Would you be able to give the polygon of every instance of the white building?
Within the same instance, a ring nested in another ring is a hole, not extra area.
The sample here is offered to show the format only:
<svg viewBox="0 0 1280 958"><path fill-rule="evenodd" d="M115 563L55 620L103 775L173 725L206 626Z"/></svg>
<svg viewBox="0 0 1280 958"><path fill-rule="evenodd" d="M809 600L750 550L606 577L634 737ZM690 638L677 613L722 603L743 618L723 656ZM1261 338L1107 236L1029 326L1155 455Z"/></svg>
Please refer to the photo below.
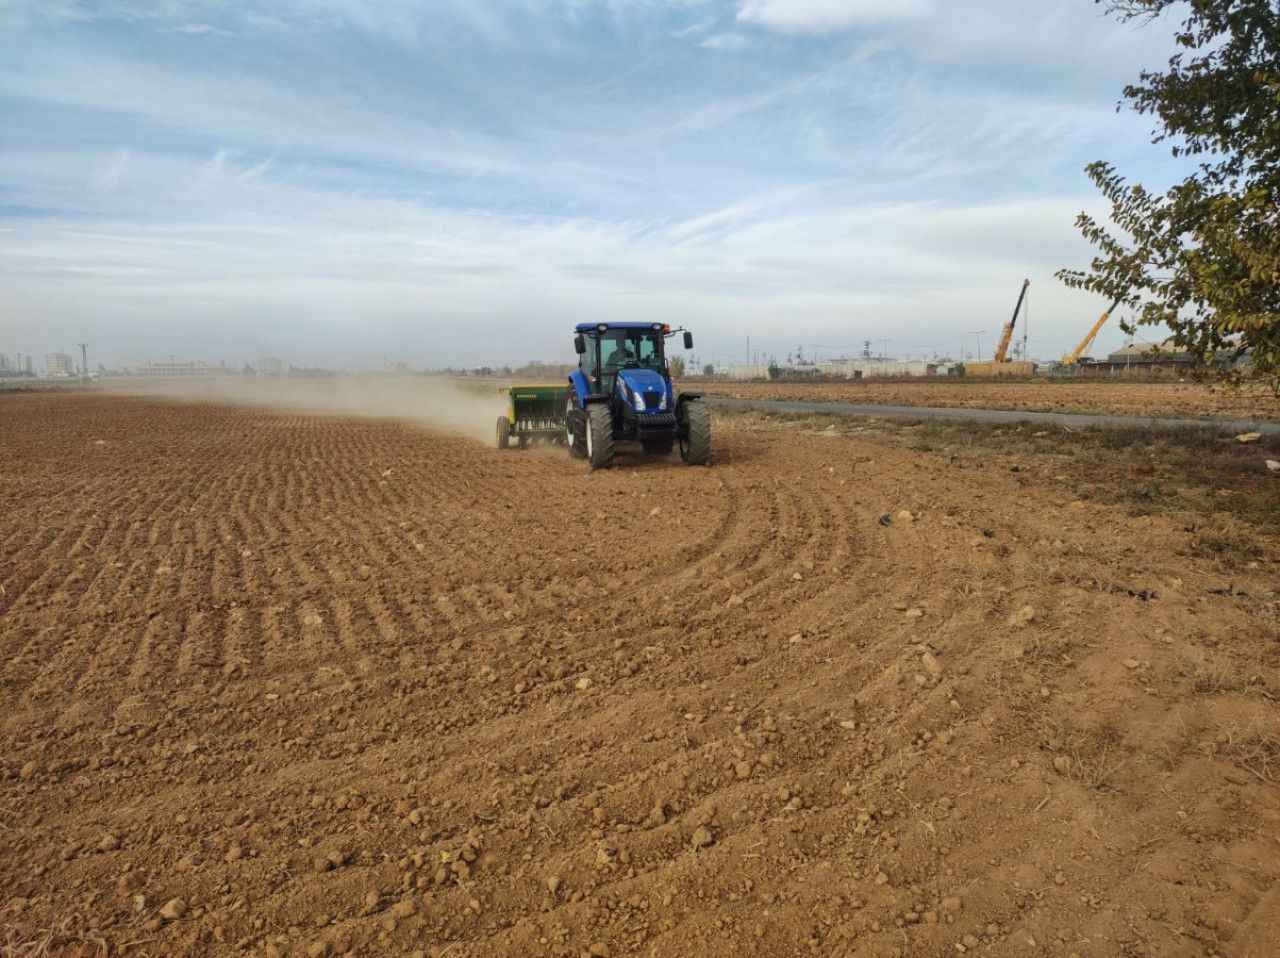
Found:
<svg viewBox="0 0 1280 958"><path fill-rule="evenodd" d="M285 370L285 365L282 359L274 357L263 357L257 362L256 369L259 374L268 375L282 375Z"/></svg>
<svg viewBox="0 0 1280 958"><path fill-rule="evenodd" d="M76 372L72 357L64 353L52 353L46 355L46 374L52 378L68 378L74 376Z"/></svg>
<svg viewBox="0 0 1280 958"><path fill-rule="evenodd" d="M211 365L199 360L190 361L170 359L159 361L142 361L125 364L124 370L127 375L151 377L184 377L213 375L222 371L221 367Z"/></svg>

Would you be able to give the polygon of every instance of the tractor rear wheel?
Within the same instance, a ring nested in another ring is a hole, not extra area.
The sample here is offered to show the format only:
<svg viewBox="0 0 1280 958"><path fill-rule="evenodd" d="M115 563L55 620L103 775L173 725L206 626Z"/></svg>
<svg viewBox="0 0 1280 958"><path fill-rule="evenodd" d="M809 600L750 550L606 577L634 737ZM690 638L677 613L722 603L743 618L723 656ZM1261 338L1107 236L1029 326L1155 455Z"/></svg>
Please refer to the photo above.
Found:
<svg viewBox="0 0 1280 958"><path fill-rule="evenodd" d="M702 465L709 462L711 451L711 424L708 408L701 401L692 401L681 404L683 422L679 440L681 456L684 462L693 465Z"/></svg>
<svg viewBox="0 0 1280 958"><path fill-rule="evenodd" d="M508 448L510 443L510 422L506 416L500 416L497 420L496 430L497 434L497 445L498 449L504 450Z"/></svg>
<svg viewBox="0 0 1280 958"><path fill-rule="evenodd" d="M611 411L605 403L597 403L589 406L587 410L586 435L586 452L591 470L609 467L614 456L613 425Z"/></svg>

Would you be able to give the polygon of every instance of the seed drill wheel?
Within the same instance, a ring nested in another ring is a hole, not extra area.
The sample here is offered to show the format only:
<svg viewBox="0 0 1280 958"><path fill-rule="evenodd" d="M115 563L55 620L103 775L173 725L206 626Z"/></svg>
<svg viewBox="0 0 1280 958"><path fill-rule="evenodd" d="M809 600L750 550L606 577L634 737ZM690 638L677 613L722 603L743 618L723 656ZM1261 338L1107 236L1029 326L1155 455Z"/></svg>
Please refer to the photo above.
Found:
<svg viewBox="0 0 1280 958"><path fill-rule="evenodd" d="M510 420L505 416L500 416L497 420L496 428L497 440L497 447L502 450L509 448L510 440Z"/></svg>
<svg viewBox="0 0 1280 958"><path fill-rule="evenodd" d="M685 463L693 465L702 465L709 462L711 451L711 423L708 409L699 401L692 401L681 404L683 424L679 441L681 456Z"/></svg>
<svg viewBox="0 0 1280 958"><path fill-rule="evenodd" d="M603 403L597 403L589 406L587 410L586 437L586 452L591 470L609 467L613 459L614 449L612 416L609 407Z"/></svg>
<svg viewBox="0 0 1280 958"><path fill-rule="evenodd" d="M572 398L569 398L566 403L565 422L565 441L569 454L573 458L582 458L585 454L586 440L582 426L582 417L578 416Z"/></svg>

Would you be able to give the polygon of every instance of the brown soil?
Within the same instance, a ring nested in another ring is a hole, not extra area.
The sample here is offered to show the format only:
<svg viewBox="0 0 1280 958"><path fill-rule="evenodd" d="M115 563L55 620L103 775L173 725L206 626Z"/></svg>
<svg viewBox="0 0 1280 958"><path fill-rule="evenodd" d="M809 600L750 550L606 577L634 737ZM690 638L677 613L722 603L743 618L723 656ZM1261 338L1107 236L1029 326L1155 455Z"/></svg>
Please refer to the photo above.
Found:
<svg viewBox="0 0 1280 958"><path fill-rule="evenodd" d="M1280 422L1280 401L1260 387L1236 390L1191 383L1161 383L1046 381L1001 383L973 381L871 381L864 383L746 383L699 380L694 388L708 395L756 399L839 402L862 404L1004 409L1046 412L1076 412L1163 417L1249 419Z"/></svg>
<svg viewBox="0 0 1280 958"><path fill-rule="evenodd" d="M47 944L47 954L762 955L1271 955L1280 930L1280 607L1274 537L1232 563L1197 548L1193 521L1177 511L1145 513L1072 492L1071 462L1018 467L996 453L910 449L879 438L741 417L718 419L713 468L623 456L617 469L592 475L561 452L505 452L401 423L85 395L0 399L0 882L0 955Z"/></svg>

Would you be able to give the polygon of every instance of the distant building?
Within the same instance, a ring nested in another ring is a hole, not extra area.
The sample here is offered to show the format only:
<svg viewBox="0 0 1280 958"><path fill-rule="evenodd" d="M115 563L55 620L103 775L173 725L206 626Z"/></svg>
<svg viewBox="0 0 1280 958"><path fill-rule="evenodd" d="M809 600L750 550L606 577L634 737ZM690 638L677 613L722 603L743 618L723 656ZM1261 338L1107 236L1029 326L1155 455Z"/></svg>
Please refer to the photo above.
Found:
<svg viewBox="0 0 1280 958"><path fill-rule="evenodd" d="M285 363L281 359L274 357L263 357L256 363L256 369L259 374L270 375L282 375L285 371Z"/></svg>
<svg viewBox="0 0 1280 958"><path fill-rule="evenodd" d="M945 376L947 364L943 364L921 360L869 359L847 360L839 364L844 368L843 375L850 379L863 378L881 378L922 377L941 374Z"/></svg>
<svg viewBox="0 0 1280 958"><path fill-rule="evenodd" d="M46 374L52 378L68 378L74 376L76 371L73 359L69 354L61 353L51 353L46 355Z"/></svg>
<svg viewBox="0 0 1280 958"><path fill-rule="evenodd" d="M1035 375L1037 364L1030 361L1010 360L1004 362L984 361L968 362L963 365L965 377L980 378L1031 377Z"/></svg>
<svg viewBox="0 0 1280 958"><path fill-rule="evenodd" d="M140 361L126 364L124 368L125 375L159 378L204 376L213 375L223 371L222 367L211 365L203 361L170 359L159 361Z"/></svg>
<svg viewBox="0 0 1280 958"><path fill-rule="evenodd" d="M745 364L736 364L726 367L723 372L729 378L736 380L768 379L768 369L767 364L747 363Z"/></svg>
<svg viewBox="0 0 1280 958"><path fill-rule="evenodd" d="M1108 355L1105 363L1114 369L1127 368L1177 367L1190 365L1192 361L1191 356L1173 344L1172 340L1166 340L1159 344L1137 343L1126 346Z"/></svg>
<svg viewBox="0 0 1280 958"><path fill-rule="evenodd" d="M0 374L1 374L13 371L10 365L10 358L5 354L0 352Z"/></svg>
<svg viewBox="0 0 1280 958"><path fill-rule="evenodd" d="M818 363L777 365L778 376L785 379L809 378L836 379L923 377L959 375L960 364L945 360L937 361L861 358L831 360ZM768 363L733 364L717 372L735 380L770 379Z"/></svg>

